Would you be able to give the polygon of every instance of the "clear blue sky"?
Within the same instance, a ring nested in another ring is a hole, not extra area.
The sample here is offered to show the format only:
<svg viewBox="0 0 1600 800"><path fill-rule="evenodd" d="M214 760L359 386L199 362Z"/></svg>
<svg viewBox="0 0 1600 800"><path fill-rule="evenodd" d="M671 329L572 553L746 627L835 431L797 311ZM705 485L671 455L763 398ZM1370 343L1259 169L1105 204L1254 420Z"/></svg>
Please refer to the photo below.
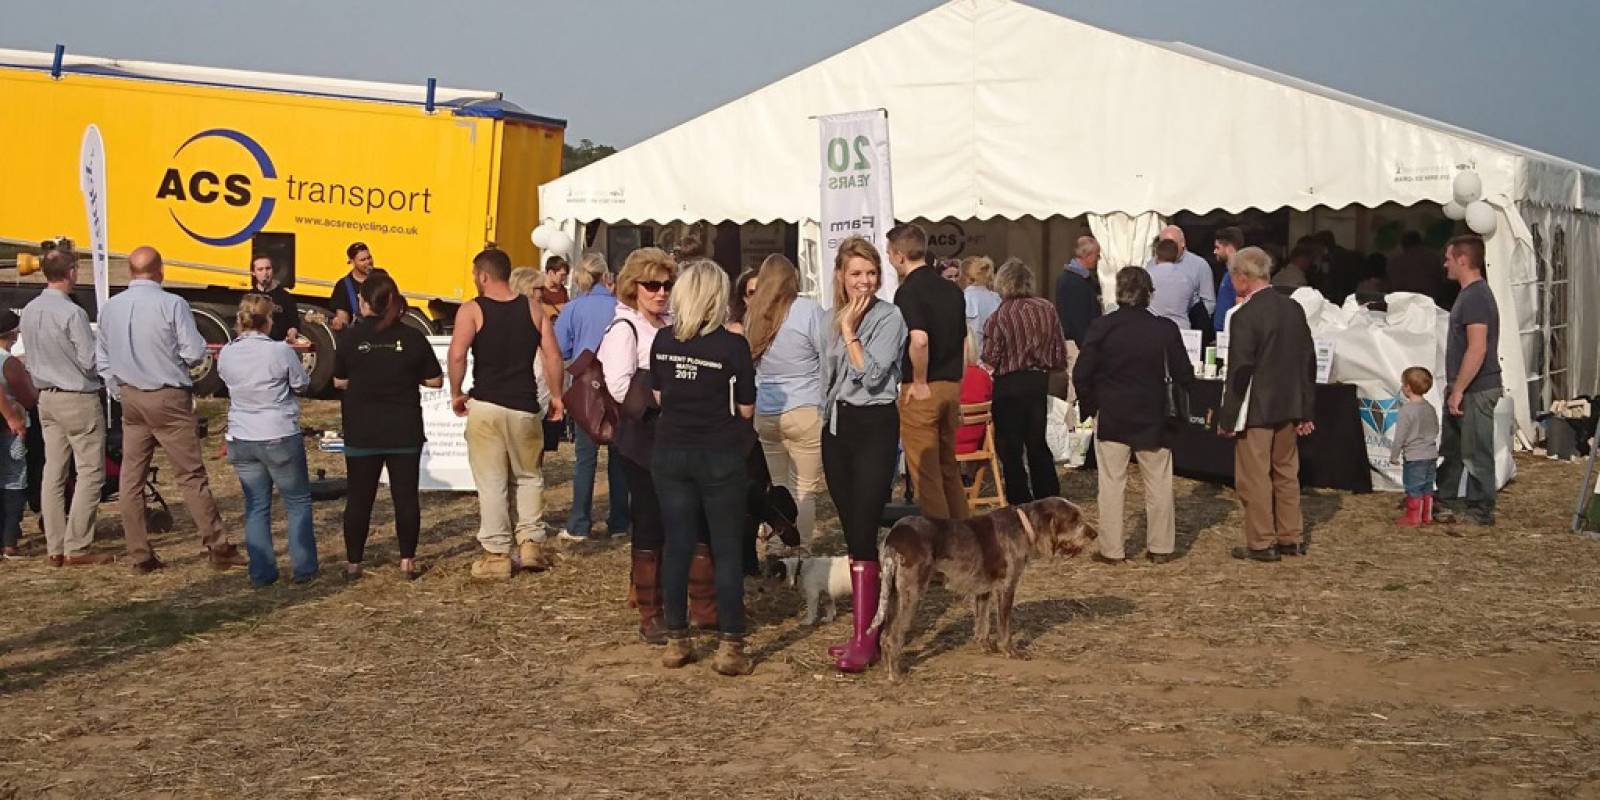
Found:
<svg viewBox="0 0 1600 800"><path fill-rule="evenodd" d="M936 0L271 0L267 2L60 0L0 0L0 47L47 50L60 41L74 53L421 84L429 75L458 87L496 89L532 112L569 119L568 136L626 146L810 64L937 5ZM1038 7L1133 36L1181 41L1584 163L1600 167L1600 81L1592 62L1600 27L1600 0L1207 0L1030 0ZM1195 107L1186 111L1199 120L1212 111ZM907 56L936 60L936 51Z"/></svg>

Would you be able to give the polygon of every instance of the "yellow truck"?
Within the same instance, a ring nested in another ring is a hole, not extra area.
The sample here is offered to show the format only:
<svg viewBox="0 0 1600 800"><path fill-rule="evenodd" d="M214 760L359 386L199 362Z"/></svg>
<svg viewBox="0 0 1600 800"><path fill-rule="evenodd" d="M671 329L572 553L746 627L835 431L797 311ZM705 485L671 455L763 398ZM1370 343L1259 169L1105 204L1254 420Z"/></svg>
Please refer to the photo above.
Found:
<svg viewBox="0 0 1600 800"><path fill-rule="evenodd" d="M489 92L295 76L65 55L0 49L0 245L26 249L63 235L88 252L88 225L77 174L84 130L93 123L104 141L109 249L115 258L145 244L162 251L169 287L189 299L202 333L215 345L227 342L237 298L249 287L249 263L258 253L271 256L281 282L300 298L305 356L316 390L330 382L334 337L322 321L334 284L347 273L346 246L358 241L369 245L377 266L390 272L412 303L407 322L436 332L447 324L458 304L472 296L470 257L490 242L509 252L516 264L536 263L530 233L538 222L537 187L559 175L565 121L533 115ZM9 271L0 275L0 301L19 308L40 284ZM205 393L221 387L209 364L196 371L196 387ZM80 295L94 315L92 288Z"/></svg>

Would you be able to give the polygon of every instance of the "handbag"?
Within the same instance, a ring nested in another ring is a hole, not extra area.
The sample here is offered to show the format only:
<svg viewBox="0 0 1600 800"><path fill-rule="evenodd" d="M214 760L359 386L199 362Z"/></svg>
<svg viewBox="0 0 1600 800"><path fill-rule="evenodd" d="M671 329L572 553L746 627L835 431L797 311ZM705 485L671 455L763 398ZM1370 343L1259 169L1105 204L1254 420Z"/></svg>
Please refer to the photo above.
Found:
<svg viewBox="0 0 1600 800"><path fill-rule="evenodd" d="M1178 424L1187 424L1190 416L1189 409L1189 396L1185 387L1175 384L1172 380L1169 368L1164 359L1163 363L1164 377L1164 415L1168 422Z"/></svg>
<svg viewBox="0 0 1600 800"><path fill-rule="evenodd" d="M622 423L623 406L613 398L608 390L603 366L594 351L585 349L566 370L574 379L562 396L566 412L577 425L597 444L608 445L614 443ZM634 384L630 384L627 400L632 400ZM611 325L621 322L633 327L627 320L615 320ZM639 373L634 374L634 383L638 383Z"/></svg>

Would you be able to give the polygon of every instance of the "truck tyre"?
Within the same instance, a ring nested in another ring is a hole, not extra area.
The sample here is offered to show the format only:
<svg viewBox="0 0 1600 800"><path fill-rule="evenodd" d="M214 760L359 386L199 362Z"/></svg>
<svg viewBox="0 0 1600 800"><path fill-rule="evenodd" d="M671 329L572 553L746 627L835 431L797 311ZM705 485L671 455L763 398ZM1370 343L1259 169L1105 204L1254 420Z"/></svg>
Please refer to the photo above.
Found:
<svg viewBox="0 0 1600 800"><path fill-rule="evenodd" d="M323 310L302 305L299 335L311 342L311 348L300 353L301 360L310 380L306 395L310 397L332 396L332 379L335 366L334 354L336 346L335 335L325 320L327 315ZM315 321L307 317L312 313L320 314L320 319Z"/></svg>
<svg viewBox="0 0 1600 800"><path fill-rule="evenodd" d="M432 322L420 311L414 308L408 308L400 318L400 322L421 332L426 336L432 336L438 333Z"/></svg>
<svg viewBox="0 0 1600 800"><path fill-rule="evenodd" d="M208 345L227 345L232 339L232 329L226 320L232 316L232 311L221 306L206 304L193 304L190 310L198 330ZM215 355L209 352L202 364L190 370L194 391L198 396L212 396L222 394L226 388L216 369Z"/></svg>

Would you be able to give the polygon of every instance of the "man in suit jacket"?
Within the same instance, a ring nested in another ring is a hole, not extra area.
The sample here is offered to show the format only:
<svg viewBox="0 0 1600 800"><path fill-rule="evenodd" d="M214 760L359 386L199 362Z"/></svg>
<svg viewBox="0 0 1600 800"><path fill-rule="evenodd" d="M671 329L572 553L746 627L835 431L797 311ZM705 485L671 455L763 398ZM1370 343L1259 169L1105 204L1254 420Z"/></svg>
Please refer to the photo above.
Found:
<svg viewBox="0 0 1600 800"><path fill-rule="evenodd" d="M1297 437L1313 433L1316 362L1314 344L1303 310L1293 299L1270 289L1271 259L1261 248L1249 247L1234 254L1229 263L1229 277L1238 293L1239 307L1231 316L1227 374L1219 422L1219 434L1235 438L1235 485L1245 513L1246 547L1233 549L1234 558L1277 562L1281 556L1306 554L1300 505Z"/></svg>

